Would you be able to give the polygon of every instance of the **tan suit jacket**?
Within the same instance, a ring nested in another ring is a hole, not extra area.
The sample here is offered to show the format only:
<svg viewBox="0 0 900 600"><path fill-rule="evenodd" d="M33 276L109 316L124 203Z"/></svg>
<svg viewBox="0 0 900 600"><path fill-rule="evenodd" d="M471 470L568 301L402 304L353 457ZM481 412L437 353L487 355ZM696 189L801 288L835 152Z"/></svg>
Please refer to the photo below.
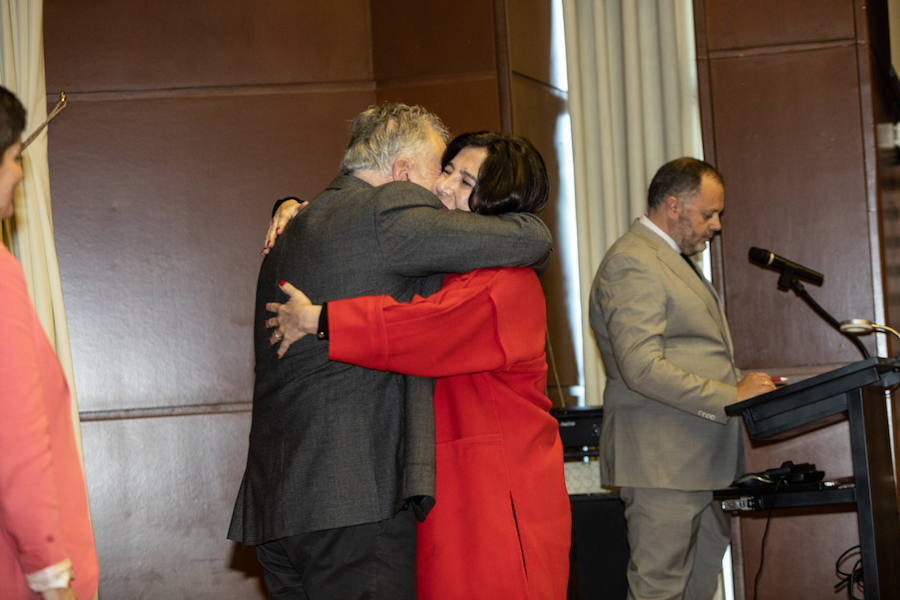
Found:
<svg viewBox="0 0 900 600"><path fill-rule="evenodd" d="M740 375L733 362L733 348L725 317L715 291L665 240L638 221L608 251L596 275L590 296L590 322L596 336L608 377L604 395L604 415L601 434L601 477L605 485L699 491L726 487L743 469L742 440L739 420L725 415L723 407L736 401L736 383Z"/></svg>

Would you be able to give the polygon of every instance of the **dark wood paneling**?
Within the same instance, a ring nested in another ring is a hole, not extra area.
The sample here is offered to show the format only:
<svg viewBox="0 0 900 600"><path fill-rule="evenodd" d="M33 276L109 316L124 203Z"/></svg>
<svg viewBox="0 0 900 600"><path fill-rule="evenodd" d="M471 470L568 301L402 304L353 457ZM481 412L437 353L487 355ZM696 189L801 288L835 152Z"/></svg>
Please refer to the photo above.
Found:
<svg viewBox="0 0 900 600"><path fill-rule="evenodd" d="M103 412L132 418L83 422L86 468L101 566L101 598L262 598L255 557L224 539L245 458L249 413L216 414L249 401L252 383L251 315L261 241L273 199L285 194L314 195L335 173L346 139L346 121L372 101L400 100L430 106L456 131L498 128L511 109L500 101L494 17L502 2L431 2L415 6L396 0L376 1L295 2L291 0L157 3L45 1L45 49L48 91L68 90L71 105L51 129L50 154L55 228L81 409L91 419ZM133 418L135 414L166 414L172 417Z"/></svg>
<svg viewBox="0 0 900 600"><path fill-rule="evenodd" d="M555 406L573 405L577 400L573 393L582 384L578 359L580 352L575 340L580 338L581 323L573 321L572 306L577 278L565 270L565 265L577 264L577 250L571 245L573 233L562 228L572 224L571 214L574 191L569 173L571 154L567 99L564 81L565 73L554 72L554 68L561 63L554 55L553 40L554 28L552 4L543 0L525 0L514 2L500 2L506 9L506 18L498 35L508 42L507 61L501 61L501 68L508 69L509 91L511 114L503 121L514 133L529 138L543 155L551 181L551 199L541 216L552 232L554 239L554 254L551 262L541 279L547 301L548 365L548 393Z"/></svg>
<svg viewBox="0 0 900 600"><path fill-rule="evenodd" d="M854 317L872 318L874 308L868 230L867 194L863 155L856 50L851 46L810 51L718 59L711 63L711 94L717 108L712 113L717 148L713 159L726 178L726 208L721 246L724 255L726 304L734 332L737 363L743 368L840 363L860 358L854 346L828 326L797 297L776 288L777 274L750 264L746 258L749 246L761 246L826 274L823 287L806 285L810 294L839 320Z"/></svg>
<svg viewBox="0 0 900 600"><path fill-rule="evenodd" d="M819 42L846 39L851 40L855 38L854 5L853 0L821 0L811 3L807 0L755 0L751 2L744 0L704 0L706 26L708 33L707 41L710 51L800 43Z"/></svg>
<svg viewBox="0 0 900 600"><path fill-rule="evenodd" d="M83 423L82 427L86 470L101 577L100 597L112 599L139 598L265 598L253 549L243 550L225 537L245 462L250 421L248 413L231 414Z"/></svg>
<svg viewBox="0 0 900 600"><path fill-rule="evenodd" d="M881 226L882 252L885 268L885 286L887 325L896 329L900 327L900 164L893 164L899 158L895 156L884 158L879 170L879 185L880 193L879 222ZM900 344L896 338L889 336L889 347L892 351L890 355L896 355L900 349Z"/></svg>
<svg viewBox="0 0 900 600"><path fill-rule="evenodd" d="M884 272L885 324L895 329L900 329L900 152L890 141L891 125L900 120L900 91L886 66L890 64L890 43L886 5L879 5L871 9L869 23L871 34L879 44L873 49L872 70L873 119L882 130L879 136L877 158L878 224L880 228L880 249ZM900 428L900 395L892 394L889 403L895 440L894 447L894 474L897 485L898 509L900 513L900 443L897 439ZM891 335L887 335L888 356L900 355L900 340ZM900 40L894 40L895 47L900 47Z"/></svg>
<svg viewBox="0 0 900 600"><path fill-rule="evenodd" d="M724 173L727 191L724 233L718 246L717 284L724 289L739 367L778 367L778 373L801 376L860 358L853 345L827 326L795 294L776 290L777 274L751 265L746 258L748 246L761 246L825 273L825 284L820 288L807 283L807 290L839 320L852 317L874 318L882 293L879 257L870 254L878 245L872 98L867 11L883 9L884 1L750 2L695 0L700 97L706 154ZM766 545L766 565L759 588L759 598L817 598L834 596L834 560L858 541L855 512L800 508L774 515ZM748 470L755 471L779 465L782 461L813 462L830 477L851 475L847 423L843 422L783 442L747 447ZM741 518L741 536L736 555L746 597L751 597L765 521L762 516ZM874 339L865 340L874 352ZM730 50L754 47L748 52Z"/></svg>
<svg viewBox="0 0 900 600"><path fill-rule="evenodd" d="M565 272L563 260L577 261L577 257L570 254L575 250L569 243L571 238L563 235L562 226L569 224L571 205L561 201L560 191L561 165L569 144L561 137L570 135L564 118L568 113L566 98L561 92L522 76L514 75L512 81L513 128L515 133L531 140L544 157L551 181L551 199L541 216L552 232L555 241L552 262L541 278L548 306L547 319L555 366L558 373L558 383L552 369L548 378L549 385L576 386L580 381L573 333L580 330L580 323L573 322L569 309L569 290L571 283L567 281L571 274ZM554 389L553 403L560 404Z"/></svg>
<svg viewBox="0 0 900 600"><path fill-rule="evenodd" d="M359 80L372 79L369 0L332 0L325 2L230 0L226 1L186 0L171 3L100 0L85 1L45 0L44 9L47 89L71 91L122 90Z"/></svg>
<svg viewBox="0 0 900 600"><path fill-rule="evenodd" d="M346 120L375 99L371 91L335 94L283 94L81 101L74 96L63 117L54 122L50 147L55 233L68 316L80 409L86 411L250 400L252 381L252 314L259 255L273 199L292 193L310 197L335 176L346 138Z"/></svg>
<svg viewBox="0 0 900 600"><path fill-rule="evenodd" d="M846 550L859 543L856 514L852 507L828 507L773 511L765 546L765 565L759 586L758 598L789 598L806 599L831 597L836 579L834 572L835 561ZM748 471L755 472L778 466L789 459L796 464L806 462L814 463L830 479L851 476L853 472L850 454L848 422L843 421L799 436L775 443L759 444L747 452ZM740 528L747 598L752 598L753 580L760 561L760 552L767 514L762 513L743 517ZM803 566L796 566L799 559Z"/></svg>
<svg viewBox="0 0 900 600"><path fill-rule="evenodd" d="M273 199L289 193L312 197L336 173L350 117L375 100L368 1L296 2L292 0L155 3L101 0L89 3L46 0L44 37L48 91L68 90L71 105L50 129L50 159L55 231L81 411L91 419L99 413L173 413L172 418L83 421L86 470L101 569L101 598L264 598L254 551L241 549L224 539L246 456L249 412L214 414L246 405L251 397L253 363L251 325L259 252ZM195 415L179 413L179 408L201 405Z"/></svg>
<svg viewBox="0 0 900 600"><path fill-rule="evenodd" d="M387 80L430 77L496 70L493 3L483 0L437 0L412 4L405 0L378 0L371 3L375 79L383 83Z"/></svg>
<svg viewBox="0 0 900 600"><path fill-rule="evenodd" d="M377 99L378 103L396 101L411 104L421 104L439 116L450 130L452 135L470 131L500 130L500 110L496 72L490 72L457 77L399 83L378 84Z"/></svg>
<svg viewBox="0 0 900 600"><path fill-rule="evenodd" d="M566 75L553 72L552 42L553 28L551 3L544 0L517 0L508 3L510 67L513 72L547 84L559 86L560 75Z"/></svg>
<svg viewBox="0 0 900 600"><path fill-rule="evenodd" d="M757 598L764 599L813 600L846 598L846 591L834 592L834 586L838 581L835 571L835 563L842 553L859 543L855 511L844 507L815 508L773 511L765 544L764 568L760 577ZM741 519L741 528L744 538L742 546L745 569L744 574L745 582L744 597L749 600L753 598L753 582L759 565L762 540L768 514L764 513ZM841 565L846 572L854 565L852 559Z"/></svg>

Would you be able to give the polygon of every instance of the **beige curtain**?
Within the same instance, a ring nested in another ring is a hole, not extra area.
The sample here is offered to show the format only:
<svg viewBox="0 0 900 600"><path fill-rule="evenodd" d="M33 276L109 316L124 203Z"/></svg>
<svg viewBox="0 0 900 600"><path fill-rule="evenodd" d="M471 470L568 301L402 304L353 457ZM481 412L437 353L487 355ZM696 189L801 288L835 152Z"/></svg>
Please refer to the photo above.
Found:
<svg viewBox="0 0 900 600"><path fill-rule="evenodd" d="M584 352L585 404L601 404L605 374L588 321L588 298L592 280L606 250L646 208L646 190L652 176L662 163L685 154L702 158L691 0L563 0L575 171L575 187Z"/></svg>
<svg viewBox="0 0 900 600"><path fill-rule="evenodd" d="M51 213L47 133L46 128L23 153L24 179L16 194L14 218L3 221L2 240L21 263L36 311L48 337L55 348L68 382L72 400L72 415L79 452L82 448L70 348L54 239ZM0 33L2 40L0 67L0 84L17 94L27 110L27 122L23 140L47 118L47 97L45 83L42 28L42 0L2 0L0 7Z"/></svg>

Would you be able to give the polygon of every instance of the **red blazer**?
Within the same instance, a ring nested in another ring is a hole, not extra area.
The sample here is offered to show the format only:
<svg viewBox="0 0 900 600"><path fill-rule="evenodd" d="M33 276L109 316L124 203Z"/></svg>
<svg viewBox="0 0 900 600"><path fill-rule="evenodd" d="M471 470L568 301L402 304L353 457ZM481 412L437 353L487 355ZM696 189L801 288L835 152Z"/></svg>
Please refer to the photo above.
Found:
<svg viewBox="0 0 900 600"><path fill-rule="evenodd" d="M544 393L547 378L544 346L546 322L544 297L536 275L526 268L495 268L446 277L440 291L427 298L415 297L411 303L399 303L385 295L328 302L330 358L371 368L437 378L435 387L436 469L436 504L418 530L417 587L419 599L529 598L543 600L566 599L571 528L570 507L564 481L562 449L556 420L549 414L550 402Z"/></svg>
<svg viewBox="0 0 900 600"><path fill-rule="evenodd" d="M43 331L29 299L22 269L5 247L0 244L0 597L7 599L38 598L28 588L24 574L38 571L70 557L76 574L72 584L79 599L92 598L98 588L98 569L82 467L76 449L67 384L57 358Z"/></svg>

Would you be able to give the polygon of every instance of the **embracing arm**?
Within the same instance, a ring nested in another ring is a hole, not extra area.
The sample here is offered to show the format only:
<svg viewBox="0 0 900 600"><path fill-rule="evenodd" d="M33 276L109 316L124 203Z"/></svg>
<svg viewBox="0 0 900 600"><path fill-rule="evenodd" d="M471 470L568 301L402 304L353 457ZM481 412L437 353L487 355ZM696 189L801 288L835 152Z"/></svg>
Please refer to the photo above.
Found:
<svg viewBox="0 0 900 600"><path fill-rule="evenodd" d="M552 248L552 238L547 227L536 215L525 213L509 213L497 216L486 216L458 210L446 210L430 192L410 183L391 183L380 187L376 207L375 222L378 239L384 259L398 273L409 276L420 276L447 272L460 273L479 268L498 266L530 266L545 263Z"/></svg>
<svg viewBox="0 0 900 600"><path fill-rule="evenodd" d="M327 302L329 358L374 369L387 370L420 376L437 377L507 368L516 363L542 357L544 340L544 298L536 276L528 269L512 269L497 273L489 282L487 277L473 285L446 284L434 294L426 298L417 296L410 302L398 302L389 296L369 296ZM305 295L286 283L283 288L291 297L290 302L296 304L293 314L299 315L296 325L305 335L319 330L321 306L310 304ZM290 335L287 323L283 319L280 326Z"/></svg>
<svg viewBox="0 0 900 600"><path fill-rule="evenodd" d="M375 220L380 243L386 260L395 267L396 272L411 276L420 276L446 272L460 273L479 268L497 266L531 266L540 271L547 267L552 249L552 237L546 225L535 215L527 213L511 213L495 216L485 216L457 210L448 211L432 193L417 185L405 182L393 182L378 189ZM285 197L275 203L262 254L267 254L282 230L309 203L294 197Z"/></svg>
<svg viewBox="0 0 900 600"><path fill-rule="evenodd" d="M542 356L544 340L544 298L534 273L520 269L504 272L498 285L457 286L452 281L427 298L416 297L410 303L400 303L387 296L363 297L329 302L329 358L370 368L431 377L438 377L508 368L517 363Z"/></svg>

